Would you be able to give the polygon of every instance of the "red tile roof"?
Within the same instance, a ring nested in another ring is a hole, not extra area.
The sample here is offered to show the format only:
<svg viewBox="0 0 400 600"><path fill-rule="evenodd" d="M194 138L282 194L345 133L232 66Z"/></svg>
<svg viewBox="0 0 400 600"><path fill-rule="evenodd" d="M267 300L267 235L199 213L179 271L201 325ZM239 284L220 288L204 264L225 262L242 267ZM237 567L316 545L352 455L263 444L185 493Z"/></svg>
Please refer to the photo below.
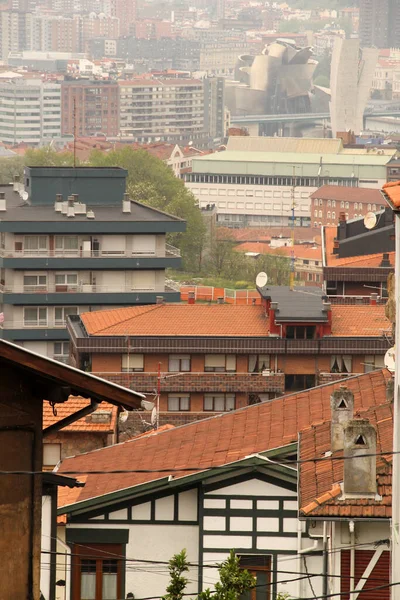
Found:
<svg viewBox="0 0 400 600"><path fill-rule="evenodd" d="M382 260L382 253L378 253L374 254L341 258L337 255L333 253L334 239L337 234L337 227L324 227L325 242L326 264L327 267L340 267L367 268L380 267ZM392 267L394 268L395 256L395 252L389 252L389 259Z"/></svg>
<svg viewBox="0 0 400 600"><path fill-rule="evenodd" d="M389 334L392 328L391 324L385 315L385 305L332 305L332 335L340 337L372 337L381 336L385 333Z"/></svg>
<svg viewBox="0 0 400 600"><path fill-rule="evenodd" d="M345 186L324 185L314 192L310 197L311 199L315 199L343 201L352 201L370 204L374 203L379 206L384 204L380 190L369 188L361 188Z"/></svg>
<svg viewBox="0 0 400 600"><path fill-rule="evenodd" d="M391 205L395 208L400 208L400 181L395 182L390 182L383 185L383 193Z"/></svg>
<svg viewBox="0 0 400 600"><path fill-rule="evenodd" d="M167 304L115 309L85 313L80 316L89 335L125 335L148 336L212 336L235 337L264 336L268 335L268 321L261 306L223 305L207 305Z"/></svg>
<svg viewBox="0 0 400 600"><path fill-rule="evenodd" d="M116 428L116 424L118 408L106 402L102 402L94 414L104 411L110 411L110 420L105 423L93 421L90 416L84 417L62 429L63 432L86 432L113 433ZM90 404L90 400L77 396L70 396L67 402L57 405L56 409L57 415L54 415L52 407L46 401L43 405L43 428L46 428L56 423L78 411L84 408Z"/></svg>
<svg viewBox="0 0 400 600"><path fill-rule="evenodd" d="M309 259L322 261L322 248L304 244L296 244L293 246L283 246L276 248L271 248L270 244L259 242L245 242L235 247L235 251L247 252L251 252L263 254L270 254L290 257L293 250L296 259Z"/></svg>
<svg viewBox="0 0 400 600"><path fill-rule="evenodd" d="M116 445L63 460L58 473L101 470L166 469L167 473L88 474L84 488L79 488L79 497L73 501L81 501L169 476L168 469L175 479L188 475L188 471L178 471L192 466L205 469L237 461L251 455L297 442L299 432L330 418L330 395L343 384L342 380L301 392L206 419L149 436L141 437ZM388 371L382 370L346 379L346 385L354 394L355 411L360 411L386 402L386 382L392 377ZM60 498L60 506L65 506L67 501Z"/></svg>
<svg viewBox="0 0 400 600"><path fill-rule="evenodd" d="M377 474L378 494L382 496L382 500L367 499L352 499L340 500L342 492L340 484L343 480L343 460L331 460L316 462L304 462L300 467L300 513L305 516L359 517L384 517L389 518L391 514L392 473L391 468L392 457L389 453L386 457L377 457ZM377 453L390 452L393 447L393 404L384 400L381 405L371 407L359 415L367 419L377 428ZM313 457L321 457L331 450L331 421L311 427L300 434L299 460L306 460ZM344 451L334 452L334 456L342 456Z"/></svg>

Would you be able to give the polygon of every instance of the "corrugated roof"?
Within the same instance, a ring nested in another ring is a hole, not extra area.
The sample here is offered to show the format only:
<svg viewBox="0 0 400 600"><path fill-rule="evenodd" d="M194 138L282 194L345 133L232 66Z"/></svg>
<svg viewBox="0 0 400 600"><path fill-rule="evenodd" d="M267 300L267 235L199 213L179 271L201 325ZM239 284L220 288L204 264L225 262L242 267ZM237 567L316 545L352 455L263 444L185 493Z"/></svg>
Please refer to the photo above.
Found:
<svg viewBox="0 0 400 600"><path fill-rule="evenodd" d="M308 153L335 154L341 151L342 145L342 139L306 138L256 137L249 136L241 137L236 136L228 138L227 151L258 152L275 152Z"/></svg>
<svg viewBox="0 0 400 600"><path fill-rule="evenodd" d="M130 441L64 460L60 466L59 473L88 471L85 488L79 488L79 497L75 497L72 502L87 500L120 490L168 477L168 469L175 480L188 475L188 471L178 471L192 466L206 469L243 459L250 455L298 442L298 433L331 418L330 397L333 391L341 387L343 380L301 392L206 419L153 435L134 439ZM388 371L382 370L346 379L345 384L354 394L355 412L386 403L386 382L392 377ZM99 470L115 470L116 466L121 470L152 469L152 473L135 473L95 475L89 472ZM64 506L71 501L60 496L58 506ZM157 469L166 469L166 473L157 473Z"/></svg>

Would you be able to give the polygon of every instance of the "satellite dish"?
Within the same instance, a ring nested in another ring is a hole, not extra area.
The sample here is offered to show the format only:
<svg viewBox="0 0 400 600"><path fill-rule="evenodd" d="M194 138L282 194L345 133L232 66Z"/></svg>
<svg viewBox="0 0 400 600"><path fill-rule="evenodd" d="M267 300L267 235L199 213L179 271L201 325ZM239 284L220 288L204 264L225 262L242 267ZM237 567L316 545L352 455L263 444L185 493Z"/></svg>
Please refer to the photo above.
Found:
<svg viewBox="0 0 400 600"><path fill-rule="evenodd" d="M24 191L25 192L22 192L21 196L22 200L26 201L27 199L28 201L28 192Z"/></svg>
<svg viewBox="0 0 400 600"><path fill-rule="evenodd" d="M374 228L377 222L377 218L374 212L368 212L365 217L364 220L364 224L366 228L366 229L370 230Z"/></svg>
<svg viewBox="0 0 400 600"><path fill-rule="evenodd" d="M157 423L157 410L155 406L154 406L151 413L151 423L154 427Z"/></svg>
<svg viewBox="0 0 400 600"><path fill-rule="evenodd" d="M268 277L266 273L264 272L259 272L256 278L256 283L257 287L262 288L268 283Z"/></svg>
<svg viewBox="0 0 400 600"><path fill-rule="evenodd" d="M389 349L386 353L384 357L384 362L385 366L389 371L393 373L395 370L395 348L393 345L393 347Z"/></svg>

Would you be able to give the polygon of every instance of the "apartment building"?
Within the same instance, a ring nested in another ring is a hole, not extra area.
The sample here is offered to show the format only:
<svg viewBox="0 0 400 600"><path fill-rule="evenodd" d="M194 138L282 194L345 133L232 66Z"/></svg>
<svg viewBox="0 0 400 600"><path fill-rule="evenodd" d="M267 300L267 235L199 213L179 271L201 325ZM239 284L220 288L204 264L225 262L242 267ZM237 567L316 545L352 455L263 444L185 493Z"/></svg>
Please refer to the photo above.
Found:
<svg viewBox="0 0 400 600"><path fill-rule="evenodd" d="M317 139L250 137L229 137L226 151L193 158L192 171L184 176L185 184L197 198L201 209L211 203L216 205L218 222L226 226L239 227L267 225L272 226L286 226L292 223L292 206L295 202L295 225L308 227L315 222L320 223L319 212L317 222L312 211L310 196L323 185L328 185L380 189L387 177L386 167L396 153L396 149L345 149L340 139Z"/></svg>
<svg viewBox="0 0 400 600"><path fill-rule="evenodd" d="M375 226L371 231L365 228L364 219L347 220L345 213L341 213L338 226L324 227L322 231L323 253L323 267L324 287L332 302L369 302L370 293L376 293L381 300L385 302L388 295L388 279L390 274L394 273L395 250L393 214L390 207L376 213L377 221Z"/></svg>
<svg viewBox="0 0 400 600"><path fill-rule="evenodd" d="M14 10L2 10L0 13L0 60L6 62L10 52L16 52L31 49L32 37L32 29L33 13Z"/></svg>
<svg viewBox="0 0 400 600"><path fill-rule="evenodd" d="M181 220L130 200L125 191L127 171L117 168L78 168L26 167L24 183L1 186L0 194L0 260L1 264L0 309L4 316L0 331L1 336L43 354L59 360L66 360L68 356L68 337L65 327L65 316L107 307L155 304L158 295L168 301L179 301L179 293L165 284L165 268L180 266L180 251L166 243L166 233L184 231L185 223Z"/></svg>
<svg viewBox="0 0 400 600"><path fill-rule="evenodd" d="M0 82L0 139L2 143L15 145L22 142L35 146L49 143L54 139L61 136L61 85L55 82L48 82L38 79L20 79Z"/></svg>
<svg viewBox="0 0 400 600"><path fill-rule="evenodd" d="M129 81L119 81L120 99L120 134L121 138L143 143L158 141L185 143L193 142L195 145L205 139L204 91L202 81L188 78L145 78Z"/></svg>
<svg viewBox="0 0 400 600"><path fill-rule="evenodd" d="M107 379L143 392L153 401L158 385L161 391L160 406L163 422L178 424L274 398L284 393L297 391L354 373L363 373L381 365L388 345L392 325L386 320L384 307L372 299L371 306L352 306L330 305L318 290L311 288L266 287L259 290L262 300L262 305L190 304L162 305L69 315L67 325L71 341L71 360L74 365L100 375Z"/></svg>
<svg viewBox="0 0 400 600"><path fill-rule="evenodd" d="M343 186L325 185L320 188L310 196L311 202L311 216L314 227L336 225L339 220L340 214L344 213L346 220L365 217L368 212L379 212L385 208L382 196L378 189L358 188Z"/></svg>
<svg viewBox="0 0 400 600"><path fill-rule="evenodd" d="M100 80L92 81L85 79L65 79L61 85L61 96L62 100L61 111L62 116L61 129L63 134L72 134L83 137L103 134L107 137L117 136L119 132L119 90L117 82L109 80L104 81Z"/></svg>
<svg viewBox="0 0 400 600"><path fill-rule="evenodd" d="M360 0L360 9L359 34L362 46L366 47L389 48L398 48L400 44L400 7L397 0Z"/></svg>

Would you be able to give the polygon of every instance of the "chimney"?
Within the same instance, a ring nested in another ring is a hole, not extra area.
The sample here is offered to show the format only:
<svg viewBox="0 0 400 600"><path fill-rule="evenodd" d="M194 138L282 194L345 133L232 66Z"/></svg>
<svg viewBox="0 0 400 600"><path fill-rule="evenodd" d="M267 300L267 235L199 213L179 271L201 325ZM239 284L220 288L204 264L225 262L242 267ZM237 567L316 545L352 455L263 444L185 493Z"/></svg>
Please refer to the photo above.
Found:
<svg viewBox="0 0 400 600"><path fill-rule="evenodd" d="M192 305L195 304L195 292L193 291L189 291L188 294L188 304Z"/></svg>
<svg viewBox="0 0 400 600"><path fill-rule="evenodd" d="M19 175L14 175L13 182L13 191L18 192L19 190L19 185L20 179Z"/></svg>
<svg viewBox="0 0 400 600"><path fill-rule="evenodd" d="M131 213L131 201L129 195L130 194L124 193L122 205L122 209L123 213Z"/></svg>
<svg viewBox="0 0 400 600"><path fill-rule="evenodd" d="M382 260L380 266L386 268L390 268L391 264L390 265L389 253L386 252L382 254Z"/></svg>
<svg viewBox="0 0 400 600"><path fill-rule="evenodd" d="M377 305L378 295L377 293L372 293L370 297L370 304L371 306L375 306Z"/></svg>
<svg viewBox="0 0 400 600"><path fill-rule="evenodd" d="M343 492L350 495L365 496L376 495L377 491L376 480L376 441L377 437L376 430L367 419L356 419L348 421L344 429L344 456L347 458L344 461L344 475Z"/></svg>
<svg viewBox="0 0 400 600"><path fill-rule="evenodd" d="M341 212L339 217L338 232L338 237L339 241L342 240L346 239L347 235L347 227L346 214L343 212Z"/></svg>
<svg viewBox="0 0 400 600"><path fill-rule="evenodd" d="M73 203L78 203L79 201L79 194L73 193L75 194L72 194Z"/></svg>
<svg viewBox="0 0 400 600"><path fill-rule="evenodd" d="M0 192L0 211L6 211L6 205L5 192Z"/></svg>
<svg viewBox="0 0 400 600"><path fill-rule="evenodd" d="M156 303L157 305L161 305L165 303L164 301L164 297L162 296L156 296Z"/></svg>
<svg viewBox="0 0 400 600"><path fill-rule="evenodd" d="M333 246L333 254L335 254L335 255L339 254L339 242L336 237L335 239L334 237Z"/></svg>
<svg viewBox="0 0 400 600"><path fill-rule="evenodd" d="M95 214L93 210L88 210L86 215L88 219L95 219Z"/></svg>
<svg viewBox="0 0 400 600"><path fill-rule="evenodd" d="M220 305L224 304L224 298L222 297L218 297L217 300L217 304L221 304Z"/></svg>
<svg viewBox="0 0 400 600"><path fill-rule="evenodd" d="M68 196L67 213L67 217L70 218L75 216L74 203L74 196L72 195L70 196Z"/></svg>
<svg viewBox="0 0 400 600"><path fill-rule="evenodd" d="M63 197L62 194L56 194L55 207L55 211L58 212L62 212Z"/></svg>
<svg viewBox="0 0 400 600"><path fill-rule="evenodd" d="M340 386L340 388L334 391L330 397L331 413L331 448L332 452L343 449L344 441L344 426L353 418L354 408L354 397L352 392L345 386Z"/></svg>

